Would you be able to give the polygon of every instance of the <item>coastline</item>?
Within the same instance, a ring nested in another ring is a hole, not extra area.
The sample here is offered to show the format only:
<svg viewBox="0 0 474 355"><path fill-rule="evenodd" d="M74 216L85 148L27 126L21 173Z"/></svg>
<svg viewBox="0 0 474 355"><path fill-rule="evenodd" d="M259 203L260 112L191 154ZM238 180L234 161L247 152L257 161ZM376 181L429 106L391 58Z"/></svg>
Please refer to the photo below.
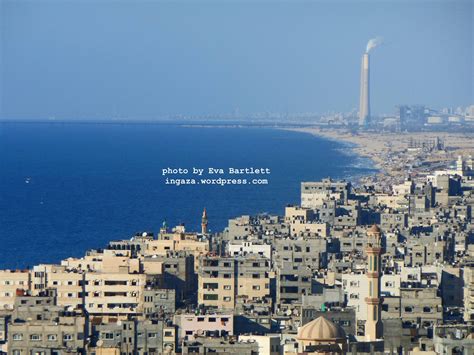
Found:
<svg viewBox="0 0 474 355"><path fill-rule="evenodd" d="M415 178L425 174L428 167L446 168L460 156L474 155L474 140L468 134L445 132L401 132L397 133L364 131L364 132L353 131L343 128L336 128L326 129L319 127L307 127L305 128L279 128L285 130L307 133L340 143L346 143L351 151L359 157L366 158L373 162L373 166L378 172L373 175L367 175L358 179L361 184L372 183L377 183L385 190L389 190L392 185L400 183L408 176ZM430 142L438 139L443 143L443 149L414 149L409 146L413 142Z"/></svg>

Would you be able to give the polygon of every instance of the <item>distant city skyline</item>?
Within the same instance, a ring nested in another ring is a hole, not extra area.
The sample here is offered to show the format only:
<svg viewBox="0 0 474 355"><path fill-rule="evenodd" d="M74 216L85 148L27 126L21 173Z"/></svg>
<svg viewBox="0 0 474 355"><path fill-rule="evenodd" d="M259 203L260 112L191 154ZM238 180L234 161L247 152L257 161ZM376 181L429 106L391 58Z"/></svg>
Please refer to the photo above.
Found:
<svg viewBox="0 0 474 355"><path fill-rule="evenodd" d="M110 118L149 119L179 115L196 116L236 113L243 116L259 112L300 113L348 112L359 107L360 58L369 39L379 35L385 38L385 44L371 52L371 111L374 115L394 112L397 104L422 104L437 108L473 105L473 5L471 1L355 1L274 2L264 1L177 1L97 1L91 2L44 0L33 2L22 0L0 0L0 118L14 119L57 118L105 119Z"/></svg>

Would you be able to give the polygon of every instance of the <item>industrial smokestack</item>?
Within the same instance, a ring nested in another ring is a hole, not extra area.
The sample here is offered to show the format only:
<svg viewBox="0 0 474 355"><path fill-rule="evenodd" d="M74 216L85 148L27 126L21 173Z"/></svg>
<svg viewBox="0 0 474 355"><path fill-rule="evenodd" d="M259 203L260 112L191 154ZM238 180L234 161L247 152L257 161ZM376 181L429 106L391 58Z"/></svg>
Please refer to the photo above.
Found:
<svg viewBox="0 0 474 355"><path fill-rule="evenodd" d="M370 119L370 105L369 72L369 55L367 51L362 57L361 69L360 90L359 120L359 126L366 126Z"/></svg>
<svg viewBox="0 0 474 355"><path fill-rule="evenodd" d="M369 52L374 48L382 44L384 38L380 37L377 37L369 40L366 47L366 51L362 57L361 69L360 90L359 120L359 126L366 126L370 121L370 77Z"/></svg>

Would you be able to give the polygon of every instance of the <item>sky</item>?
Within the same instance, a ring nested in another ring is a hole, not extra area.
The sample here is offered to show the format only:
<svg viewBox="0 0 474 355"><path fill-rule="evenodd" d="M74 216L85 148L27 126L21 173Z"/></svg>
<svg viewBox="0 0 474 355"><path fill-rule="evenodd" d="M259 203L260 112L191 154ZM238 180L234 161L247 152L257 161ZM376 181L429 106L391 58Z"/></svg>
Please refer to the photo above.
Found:
<svg viewBox="0 0 474 355"><path fill-rule="evenodd" d="M244 114L267 112L289 113L347 111L357 108L359 96L360 60L368 40L381 35L386 42L371 52L371 104L373 114L393 113L397 104L425 104L436 108L474 105L473 83L474 7L471 0L427 0L319 1L221 0L217 1L183 0L156 1L124 0L0 0L0 118L15 119L108 119L112 118L149 119L178 115L216 115L237 112Z"/></svg>

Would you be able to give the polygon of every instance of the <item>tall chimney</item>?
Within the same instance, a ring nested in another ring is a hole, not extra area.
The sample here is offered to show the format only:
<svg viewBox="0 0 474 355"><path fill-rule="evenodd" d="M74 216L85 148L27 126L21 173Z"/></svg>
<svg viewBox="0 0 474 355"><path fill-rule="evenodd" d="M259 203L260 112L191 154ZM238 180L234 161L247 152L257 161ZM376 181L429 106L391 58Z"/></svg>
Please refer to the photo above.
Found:
<svg viewBox="0 0 474 355"><path fill-rule="evenodd" d="M359 121L359 126L366 126L370 119L370 101L369 78L369 55L366 51L362 57L361 70L360 93Z"/></svg>

